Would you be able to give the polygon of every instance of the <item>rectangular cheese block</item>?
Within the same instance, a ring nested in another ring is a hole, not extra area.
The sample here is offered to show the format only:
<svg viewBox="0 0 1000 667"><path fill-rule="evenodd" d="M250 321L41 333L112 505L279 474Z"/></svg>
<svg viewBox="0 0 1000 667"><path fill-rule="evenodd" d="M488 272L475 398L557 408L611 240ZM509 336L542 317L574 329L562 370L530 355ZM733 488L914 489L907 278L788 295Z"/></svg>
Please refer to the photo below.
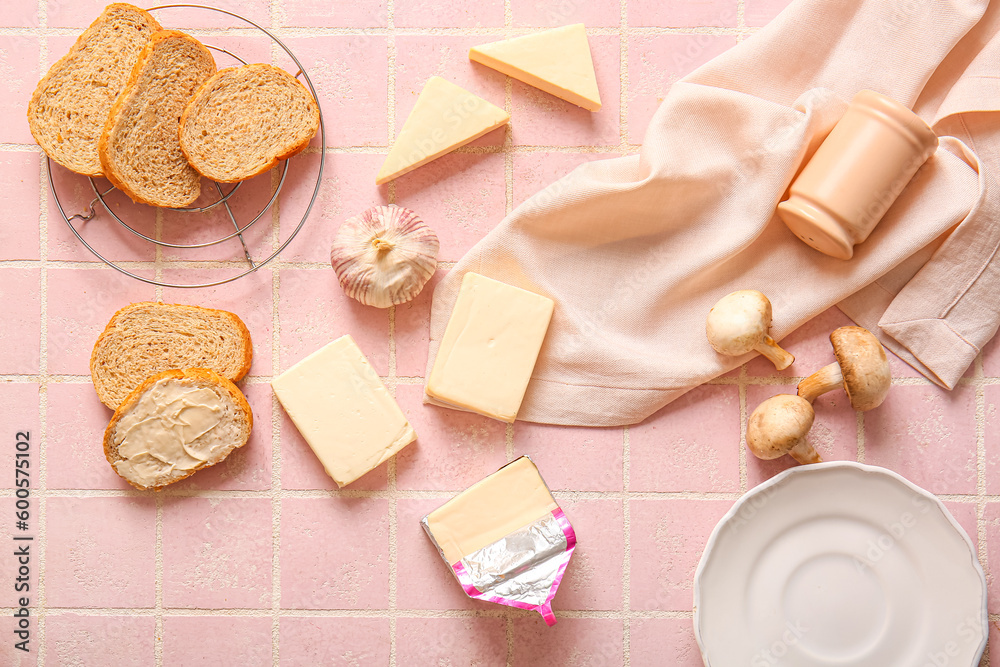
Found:
<svg viewBox="0 0 1000 667"><path fill-rule="evenodd" d="M276 396L327 472L340 487L347 485L381 464L415 439L416 435L397 404L352 338L347 334L307 357L273 380L271 384Z"/></svg>
<svg viewBox="0 0 1000 667"><path fill-rule="evenodd" d="M465 275L425 389L431 399L506 422L514 421L526 390L553 312L554 302L546 297L470 272Z"/></svg>
<svg viewBox="0 0 1000 667"><path fill-rule="evenodd" d="M472 486L427 516L427 526L448 563L453 565L465 557L550 514L558 507L533 462L528 457L521 457Z"/></svg>

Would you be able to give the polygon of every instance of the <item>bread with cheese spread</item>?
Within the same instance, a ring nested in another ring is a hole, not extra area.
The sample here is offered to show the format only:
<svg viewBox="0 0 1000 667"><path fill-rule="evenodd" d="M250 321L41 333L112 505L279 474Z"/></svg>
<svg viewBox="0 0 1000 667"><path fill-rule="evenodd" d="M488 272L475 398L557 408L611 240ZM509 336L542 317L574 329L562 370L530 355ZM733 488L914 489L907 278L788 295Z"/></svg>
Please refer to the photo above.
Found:
<svg viewBox="0 0 1000 667"><path fill-rule="evenodd" d="M139 490L158 489L181 480L204 468L220 463L234 450L247 443L253 424L252 412L244 396L232 382L208 369L167 370L150 377L126 397L113 416L104 434L104 453L115 472Z"/></svg>
<svg viewBox="0 0 1000 667"><path fill-rule="evenodd" d="M111 409L117 409L124 399L150 376L169 369L207 368L234 382L243 378L249 370L252 360L252 343L249 331L239 317L230 312L194 306L151 302L138 302L125 307L115 313L95 343L90 362L92 380L100 400Z"/></svg>

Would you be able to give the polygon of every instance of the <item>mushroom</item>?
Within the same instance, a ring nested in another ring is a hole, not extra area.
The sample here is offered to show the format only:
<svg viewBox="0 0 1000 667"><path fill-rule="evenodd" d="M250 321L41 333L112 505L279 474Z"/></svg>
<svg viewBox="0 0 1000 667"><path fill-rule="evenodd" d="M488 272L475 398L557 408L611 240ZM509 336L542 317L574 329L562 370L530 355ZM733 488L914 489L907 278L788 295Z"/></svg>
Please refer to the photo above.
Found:
<svg viewBox="0 0 1000 667"><path fill-rule="evenodd" d="M806 435L811 428L815 417L814 409L808 401L795 395L780 394L767 399L754 410L747 421L746 441L751 452L760 459L771 460L787 454L802 464L819 463L823 460L813 447L807 442Z"/></svg>
<svg viewBox="0 0 1000 667"><path fill-rule="evenodd" d="M837 361L828 365L802 380L798 386L797 395L811 403L820 395L842 386L846 392L853 408L859 411L867 411L877 407L884 401L891 384L891 374L888 361L883 346L869 330L855 326L845 326L837 329L831 333L830 338Z"/></svg>
<svg viewBox="0 0 1000 667"><path fill-rule="evenodd" d="M763 293L753 290L742 290L728 294L718 301L709 313L706 324L706 334L712 347L721 354L732 356L739 356L754 350L759 352L772 361L778 370L786 369L794 360L794 356L783 349L768 335L772 317L772 305Z"/></svg>

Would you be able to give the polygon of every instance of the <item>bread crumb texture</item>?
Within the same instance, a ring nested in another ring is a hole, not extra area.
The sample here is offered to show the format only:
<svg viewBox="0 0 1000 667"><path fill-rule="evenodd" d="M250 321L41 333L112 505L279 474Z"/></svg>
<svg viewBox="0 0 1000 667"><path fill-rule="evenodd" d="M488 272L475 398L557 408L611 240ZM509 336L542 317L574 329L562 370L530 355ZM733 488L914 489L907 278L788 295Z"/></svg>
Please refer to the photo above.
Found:
<svg viewBox="0 0 1000 667"><path fill-rule="evenodd" d="M140 302L128 306L116 312L98 339L92 353L90 365L94 385L101 402L115 410L129 394L149 377L165 370L185 368L202 368L211 369L230 381L239 381L249 370L252 359L252 345L249 332L243 322L234 313L195 306Z"/></svg>
<svg viewBox="0 0 1000 667"><path fill-rule="evenodd" d="M130 4L110 4L80 36L67 54L57 61L40 81L30 100L27 112L29 127L34 139L51 159L72 171L91 176L101 176L103 172L98 153L98 142L113 104L125 85L143 49L160 26L149 13Z"/></svg>
<svg viewBox="0 0 1000 667"><path fill-rule="evenodd" d="M200 196L200 176L188 163L179 145L179 122L184 109L194 93L216 70L214 59L206 47L195 39L181 32L168 30L155 33L142 52L125 88L113 106L99 144L101 164L108 179L134 201L160 207L184 207L194 202Z"/></svg>
<svg viewBox="0 0 1000 667"><path fill-rule="evenodd" d="M289 158L305 148L318 130L320 121L319 107L307 89L294 77L283 69L262 63L220 70L199 89L185 111L181 121L180 140L182 148L190 163L200 174L213 180L228 183L242 181L272 168L281 160Z"/></svg>

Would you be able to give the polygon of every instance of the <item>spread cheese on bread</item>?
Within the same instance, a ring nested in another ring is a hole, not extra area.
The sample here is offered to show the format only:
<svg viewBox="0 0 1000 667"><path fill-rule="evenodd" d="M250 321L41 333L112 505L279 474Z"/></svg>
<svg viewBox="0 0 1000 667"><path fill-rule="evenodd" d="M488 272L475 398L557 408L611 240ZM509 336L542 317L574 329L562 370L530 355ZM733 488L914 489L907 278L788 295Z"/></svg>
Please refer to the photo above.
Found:
<svg viewBox="0 0 1000 667"><path fill-rule="evenodd" d="M101 401L111 409L116 409L128 395L148 377L165 370L181 368L208 368L234 382L243 378L251 367L252 345L249 332L239 317L230 312L186 305L178 305L153 302L138 302L121 309L112 318L96 342L91 356L90 367L94 386Z"/></svg>
<svg viewBox="0 0 1000 667"><path fill-rule="evenodd" d="M184 110L180 123L180 145L191 166L203 176L219 182L232 183L248 179L272 168L281 160L291 157L304 149L319 129L320 117L318 105L309 92L296 78L282 69L267 64L251 64L221 70L202 85Z"/></svg>
<svg viewBox="0 0 1000 667"><path fill-rule="evenodd" d="M98 154L98 142L113 104L122 90L150 37L162 28L148 12L128 4L110 4L76 41L68 53L56 62L38 84L28 106L28 124L34 139L51 159L74 172L90 176L101 176L103 172Z"/></svg>
<svg viewBox="0 0 1000 667"><path fill-rule="evenodd" d="M149 378L127 397L115 413L105 433L104 448L106 457L116 472L129 483L139 489L157 489L185 478L202 468L221 462L235 449L247 443L252 427L252 412L242 393L230 382L213 371L205 369L168 370Z"/></svg>
<svg viewBox="0 0 1000 667"><path fill-rule="evenodd" d="M164 207L186 207L200 196L200 176L187 162L179 144L179 121L185 107L196 90L216 72L216 65L209 50L197 40L179 31L166 30L154 33L140 55L125 87L112 107L98 145L98 151L104 175L135 202Z"/></svg>

